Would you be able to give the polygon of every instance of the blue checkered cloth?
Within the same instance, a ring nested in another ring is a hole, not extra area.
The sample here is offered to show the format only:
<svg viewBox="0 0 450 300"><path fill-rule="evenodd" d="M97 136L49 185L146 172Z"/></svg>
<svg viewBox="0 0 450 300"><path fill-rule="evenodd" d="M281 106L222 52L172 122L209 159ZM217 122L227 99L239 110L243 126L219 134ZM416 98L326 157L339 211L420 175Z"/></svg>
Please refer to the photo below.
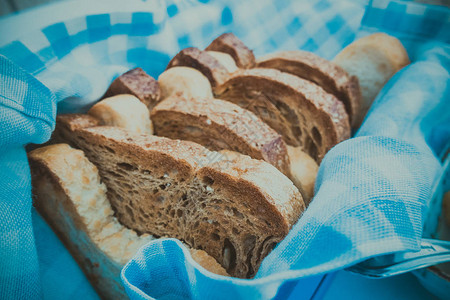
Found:
<svg viewBox="0 0 450 300"><path fill-rule="evenodd" d="M186 46L205 47L213 38L226 31L233 31L258 55L280 49L304 49L329 59L356 38L375 31L383 31L400 38L407 48L413 63L394 76L379 95L362 127L354 138L338 145L327 154L319 170L314 201L288 235L263 262L255 278L248 280L218 276L206 271L195 262L181 244L174 239L158 240L143 247L122 271L122 281L131 299L174 298L223 299L236 298L257 299L274 297L283 282L337 270L379 254L418 249L422 233L426 205L432 195L432 187L442 173L442 167L438 159L446 149L450 134L450 57L450 12L446 8L401 1L381 0L366 2L320 0L312 1L239 0L191 1L151 1L148 11L94 15L64 21L34 32L0 49L0 191L0 298L97 299L96 295L76 264L42 219L32 211L30 178L24 145L46 141L54 127L55 112L82 112L100 98L114 78L131 68L139 66L154 77L161 73L172 56Z"/></svg>

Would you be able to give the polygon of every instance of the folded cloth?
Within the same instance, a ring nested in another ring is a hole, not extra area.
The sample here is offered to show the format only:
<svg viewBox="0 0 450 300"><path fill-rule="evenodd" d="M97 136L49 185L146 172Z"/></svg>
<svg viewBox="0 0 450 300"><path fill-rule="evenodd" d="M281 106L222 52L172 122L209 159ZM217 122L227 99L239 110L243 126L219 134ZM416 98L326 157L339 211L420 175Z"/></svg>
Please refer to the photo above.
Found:
<svg viewBox="0 0 450 300"><path fill-rule="evenodd" d="M332 271L382 253L418 249L426 201L431 197L431 188L442 170L438 160L448 139L449 103L448 44L448 10L412 3L378 0L365 7L365 2L319 0L306 2L265 0L191 1L156 1L149 4L149 11L130 13L121 12L88 16L57 23L30 34L0 49L0 53L14 61L0 57L0 169L3 175L0 179L0 258L0 298L33 298L41 297L66 299L78 297L77 291L84 290L83 298L95 298L91 288L57 240L39 218L31 219L30 177L24 146L28 143L42 143L48 139L53 128L56 101L60 112L84 111L103 94L111 80L128 69L139 66L155 77L162 71L169 60L178 50L187 46L203 47L224 31L232 31L259 54L280 49L305 49L329 59L356 37L378 29L401 37L415 62L392 79L381 93L356 138L339 144L328 153L319 170L315 199L291 232L263 262L254 280L246 280L224 277L209 273L192 260L185 248L174 239L158 240L142 248L123 270L122 279L129 296L134 299L167 298L272 298L284 281Z"/></svg>

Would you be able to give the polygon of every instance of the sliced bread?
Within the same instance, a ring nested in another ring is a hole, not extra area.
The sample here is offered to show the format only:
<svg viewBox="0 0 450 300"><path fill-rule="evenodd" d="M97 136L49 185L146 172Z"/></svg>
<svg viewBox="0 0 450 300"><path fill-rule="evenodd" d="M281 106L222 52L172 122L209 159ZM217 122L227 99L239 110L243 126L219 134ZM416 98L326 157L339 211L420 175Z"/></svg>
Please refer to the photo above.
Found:
<svg viewBox="0 0 450 300"><path fill-rule="evenodd" d="M66 131L57 135L68 138L68 142L84 150L86 155L98 168L102 179L108 188L108 197L120 222L126 226L140 233L149 233L160 236L169 236L181 239L193 248L204 250L213 257L233 276L244 278L251 277L255 274L262 260L278 242L282 240L296 221L305 207L302 197L291 181L270 164L243 156L236 161L214 160L218 153L210 151L196 143L128 132L120 128L108 127L97 127L83 128L83 125L93 124L92 117L85 115L72 115L57 117L57 131Z"/></svg>
<svg viewBox="0 0 450 300"><path fill-rule="evenodd" d="M189 140L200 144L211 150L217 150L227 149L239 152L250 156L256 159L262 159L270 163L289 177L289 163L286 146L280 134L263 122L253 113L233 103L218 99L170 97L158 104L153 110L151 115L155 128L155 134L175 139Z"/></svg>
<svg viewBox="0 0 450 300"><path fill-rule="evenodd" d="M105 299L121 299L127 297L120 280L120 270L124 265L136 252L141 247L155 238L149 234L137 235L135 231L128 229L118 222L113 215L113 211L106 195L106 186L102 183L96 167L87 159L82 151L72 148L66 144L56 144L31 151L28 155L31 169L33 190L34 205L56 232L79 264L101 297ZM190 249L192 257L207 270L220 275L227 275L224 269L210 256L201 250Z"/></svg>
<svg viewBox="0 0 450 300"><path fill-rule="evenodd" d="M290 74L273 69L254 68L246 70L240 70L231 74L227 81L217 87L215 93L218 98L233 102L253 112L284 137L286 143L293 146L299 146L319 163L328 150L336 144L350 137L350 127L348 117L343 104L334 96L326 92L322 88L311 82Z"/></svg>
<svg viewBox="0 0 450 300"><path fill-rule="evenodd" d="M215 39L205 50L210 51L214 51L226 53L232 57L236 63L237 67L242 68L250 68L254 67L255 63L255 58L253 52L239 39L232 33L224 33Z"/></svg>
<svg viewBox="0 0 450 300"><path fill-rule="evenodd" d="M357 77L348 75L346 71L334 63L307 51L296 50L294 51L283 51L265 55L257 60L256 66L262 68L272 68L298 76L304 79L312 81L321 87L327 92L332 94L338 99L344 103L351 125L355 124L355 117L358 116L361 103L361 94Z"/></svg>

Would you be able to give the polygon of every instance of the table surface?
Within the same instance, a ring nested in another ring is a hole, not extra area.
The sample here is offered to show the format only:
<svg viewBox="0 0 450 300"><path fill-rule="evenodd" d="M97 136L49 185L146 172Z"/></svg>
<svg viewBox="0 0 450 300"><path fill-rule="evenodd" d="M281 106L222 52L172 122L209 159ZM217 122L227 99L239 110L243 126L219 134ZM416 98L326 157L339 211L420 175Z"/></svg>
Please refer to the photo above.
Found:
<svg viewBox="0 0 450 300"><path fill-rule="evenodd" d="M100 0L92 1L84 0L51 2L55 0L28 0L28 3L36 2L41 3L52 2L52 3L21 11L20 13L14 13L0 17L0 47L19 38L33 29L42 28L53 23L88 14L102 13L107 12L122 11L146 10L152 5L151 1L145 2L137 0L119 1L112 1ZM412 300L419 299L438 299L424 289L415 277L410 274L406 274L384 279L369 279L344 271L338 271L332 278L328 286L319 293L321 298L325 300L350 299L408 299ZM3 15L6 8L10 11L14 11L9 3L15 0L8 1L7 6L4 5L5 1L1 0L0 8ZM297 285L293 290L292 294L289 299L297 299L295 296L302 287ZM62 10L66 13L61 14Z"/></svg>

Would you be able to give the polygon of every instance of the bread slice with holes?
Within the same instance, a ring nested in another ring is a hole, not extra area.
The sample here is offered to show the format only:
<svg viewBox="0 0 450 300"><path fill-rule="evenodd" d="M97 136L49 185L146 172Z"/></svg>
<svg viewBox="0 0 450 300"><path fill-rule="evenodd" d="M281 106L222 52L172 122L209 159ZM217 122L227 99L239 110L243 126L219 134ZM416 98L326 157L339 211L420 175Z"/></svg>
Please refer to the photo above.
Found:
<svg viewBox="0 0 450 300"><path fill-rule="evenodd" d="M348 117L343 104L334 96L326 92L322 88L311 82L290 74L273 69L253 68L255 69L241 70L232 73L228 79L214 91L217 97L234 103L253 112L271 127L281 134L288 145L299 146L319 163L328 150L341 141L350 137L350 127Z"/></svg>
<svg viewBox="0 0 450 300"><path fill-rule="evenodd" d="M120 272L125 263L133 256L140 247L154 239L152 235L144 234L140 235L119 223L107 198L107 187L102 183L96 167L87 159L82 151L73 148L66 144L56 144L39 148L28 153L32 178L33 194L34 205L58 235L80 266L96 290L103 299L126 299L126 294L120 281ZM192 257L208 270L221 275L227 275L224 269L210 256L200 249L190 249Z"/></svg>
<svg viewBox="0 0 450 300"><path fill-rule="evenodd" d="M151 115L155 128L155 134L173 139L189 140L200 144L211 150L217 150L227 149L239 152L250 156L256 159L262 159L273 165L289 177L289 163L286 146L281 135L264 123L253 113L231 102L212 98L187 98L174 96L160 102L152 111Z"/></svg>
<svg viewBox="0 0 450 300"><path fill-rule="evenodd" d="M221 157L220 153L211 151L196 143L149 135L132 133L119 128L102 126L88 127L97 122L87 115L61 116L57 117L57 136L66 138L67 142L83 150L90 161L96 165L103 181L108 188L107 195L121 223L137 232L178 238L186 242L191 247L205 251L219 262L230 275L242 278L252 277L256 272L262 260L278 242L282 240L299 217L305 207L301 194L289 179L271 165L261 160L254 160L247 156L243 156L236 161L230 161Z"/></svg>
<svg viewBox="0 0 450 300"><path fill-rule="evenodd" d="M282 51L265 55L257 60L256 66L262 68L272 68L295 75L315 83L321 87L327 92L332 94L338 99L343 102L350 121L353 126L356 124L355 120L359 113L361 102L361 93L357 77L348 75L346 71L334 63L314 54L310 52L298 50L292 51Z"/></svg>
<svg viewBox="0 0 450 300"><path fill-rule="evenodd" d="M251 68L255 66L255 58L253 52L239 39L232 33L224 33L211 42L211 44L204 50L210 51L214 51L226 53L230 55L234 60L238 68Z"/></svg>

